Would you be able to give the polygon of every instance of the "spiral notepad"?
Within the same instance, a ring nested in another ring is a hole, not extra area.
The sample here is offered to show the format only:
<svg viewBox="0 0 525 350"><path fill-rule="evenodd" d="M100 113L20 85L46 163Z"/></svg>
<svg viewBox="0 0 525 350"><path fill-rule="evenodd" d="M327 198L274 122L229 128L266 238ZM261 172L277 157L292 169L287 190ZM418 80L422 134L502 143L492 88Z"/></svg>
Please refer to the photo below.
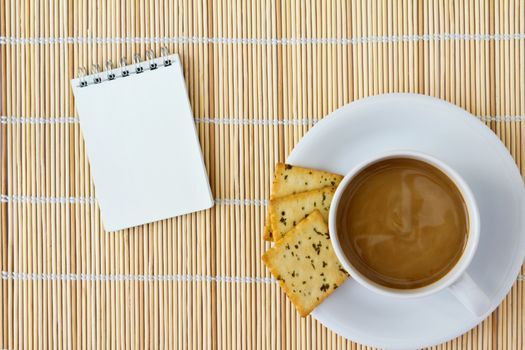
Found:
<svg viewBox="0 0 525 350"><path fill-rule="evenodd" d="M136 55L134 63L128 65L124 58L118 68L113 68L111 62L106 62L106 71L99 72L98 66L94 66L90 74L72 80L72 86L95 189L95 195L101 211L101 217L106 231L114 231L208 208L214 205L191 110L179 57L174 55L153 59L149 52L150 59L142 62Z"/></svg>

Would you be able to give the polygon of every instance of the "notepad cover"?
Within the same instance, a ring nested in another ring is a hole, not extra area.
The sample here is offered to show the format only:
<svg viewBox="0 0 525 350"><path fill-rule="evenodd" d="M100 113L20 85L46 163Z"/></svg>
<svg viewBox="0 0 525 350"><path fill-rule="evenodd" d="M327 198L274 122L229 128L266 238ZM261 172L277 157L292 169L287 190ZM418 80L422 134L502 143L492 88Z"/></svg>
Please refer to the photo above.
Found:
<svg viewBox="0 0 525 350"><path fill-rule="evenodd" d="M85 142L97 199L106 231L114 231L209 208L214 204L186 89L182 70L177 54L169 57L173 63L169 66L87 86L80 88L78 79L71 81L82 132Z"/></svg>

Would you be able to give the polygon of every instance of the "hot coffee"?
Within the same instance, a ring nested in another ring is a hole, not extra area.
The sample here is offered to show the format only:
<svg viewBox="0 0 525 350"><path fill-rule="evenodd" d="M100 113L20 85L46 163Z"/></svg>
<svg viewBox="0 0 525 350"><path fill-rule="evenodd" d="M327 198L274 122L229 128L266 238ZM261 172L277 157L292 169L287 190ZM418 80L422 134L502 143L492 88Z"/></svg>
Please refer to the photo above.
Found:
<svg viewBox="0 0 525 350"><path fill-rule="evenodd" d="M469 219L466 204L460 191L452 180L439 169L425 162L409 158L392 158L379 161L368 166L355 175L341 197L337 215L337 233L342 248L349 261L363 276L383 286L398 289L412 289L426 286L442 278L454 267L462 255L468 238Z"/></svg>

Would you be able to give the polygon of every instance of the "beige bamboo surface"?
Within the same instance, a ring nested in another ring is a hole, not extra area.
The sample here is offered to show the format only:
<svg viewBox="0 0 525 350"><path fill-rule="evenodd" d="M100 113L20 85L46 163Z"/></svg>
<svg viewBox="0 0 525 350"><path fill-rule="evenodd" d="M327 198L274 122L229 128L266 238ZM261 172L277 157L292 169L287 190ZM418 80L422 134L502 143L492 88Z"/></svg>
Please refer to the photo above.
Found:
<svg viewBox="0 0 525 350"><path fill-rule="evenodd" d="M344 104L366 96L389 92L415 92L443 98L479 116L497 135L512 154L523 175L525 171L525 9L524 1L334 1L211 1L169 0L58 1L0 0L1 97L1 139L0 348L14 349L41 348L308 349L362 348L330 332L311 317L301 319L260 262L261 253L270 246L261 239L272 170L276 162L283 160L314 122ZM158 55L164 45L181 56L206 164L217 205L210 210L110 234L103 231L69 82L82 65L86 67L153 49ZM521 274L509 295L492 315L470 332L435 349L525 349L524 282Z"/></svg>

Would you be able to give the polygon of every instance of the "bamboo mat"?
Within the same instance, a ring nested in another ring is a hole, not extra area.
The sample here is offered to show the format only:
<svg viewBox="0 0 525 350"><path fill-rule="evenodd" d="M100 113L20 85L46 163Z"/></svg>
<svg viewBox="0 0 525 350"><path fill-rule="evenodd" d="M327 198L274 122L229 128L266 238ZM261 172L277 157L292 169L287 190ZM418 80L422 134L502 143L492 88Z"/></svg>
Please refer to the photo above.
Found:
<svg viewBox="0 0 525 350"><path fill-rule="evenodd" d="M326 1L194 1L187 0L39 1L0 0L1 99L1 213L0 348L100 348L325 349L362 348L330 332L311 317L301 319L261 263L260 256L269 246L261 237L273 165L282 161L313 124L335 109L358 98L386 92L415 92L443 98L479 116L501 139L525 174L525 9L524 1ZM109 234L103 231L69 82L81 67L140 54L151 48L159 55L162 45L181 56L202 147L216 203L211 210ZM489 318L469 333L435 349L524 349L524 277L520 274L510 294Z"/></svg>

